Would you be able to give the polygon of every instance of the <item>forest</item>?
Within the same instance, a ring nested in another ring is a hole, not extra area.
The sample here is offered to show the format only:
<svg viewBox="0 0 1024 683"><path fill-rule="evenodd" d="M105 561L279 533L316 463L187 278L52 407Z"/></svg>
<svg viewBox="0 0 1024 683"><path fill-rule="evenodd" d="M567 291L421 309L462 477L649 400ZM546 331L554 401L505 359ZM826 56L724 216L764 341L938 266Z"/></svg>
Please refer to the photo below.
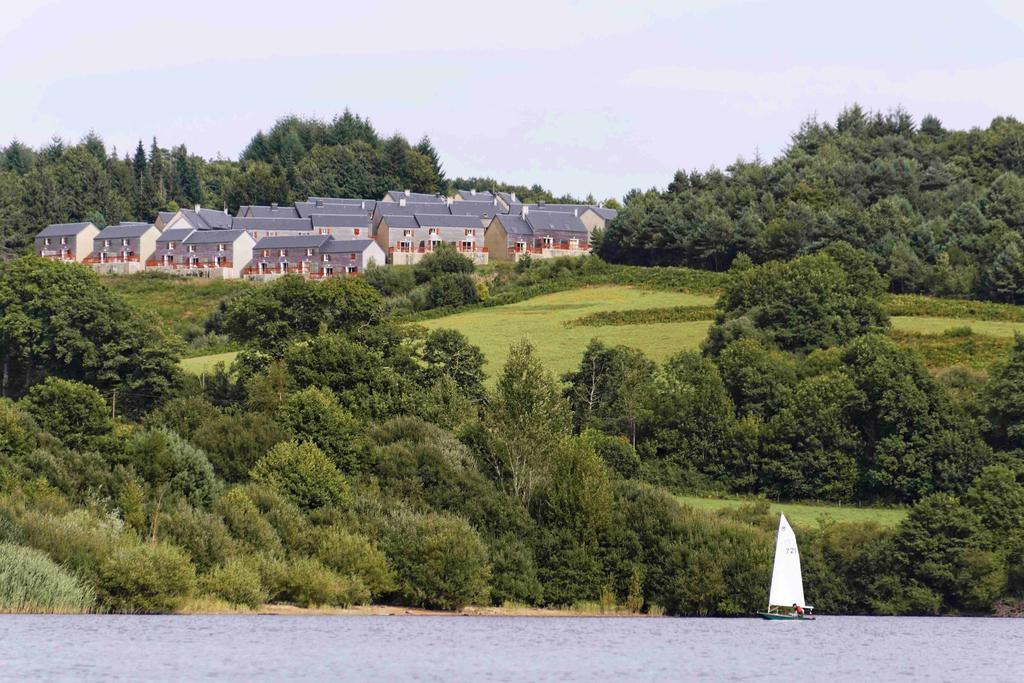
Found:
<svg viewBox="0 0 1024 683"><path fill-rule="evenodd" d="M868 252L876 268L887 277L890 290L1018 303L1024 296L1024 126L1011 117L995 118L986 129L948 130L935 116L926 116L917 123L905 109L871 113L855 105L843 110L833 123L809 119L800 126L784 153L772 161L739 159L724 170L677 172L665 191L632 191L624 198L625 209L608 229L599 253L610 262L649 265L680 265L724 271L740 253L759 263L814 253L834 241L845 241Z"/></svg>
<svg viewBox="0 0 1024 683"><path fill-rule="evenodd" d="M374 602L444 609L473 605L604 606L651 614L744 615L764 606L776 520L761 503L712 514L682 505L672 493L760 493L775 499L906 505L908 515L895 527L824 520L799 530L808 592L820 612L861 614L985 613L1019 608L1024 592L1024 486L1022 482L1024 339L989 376L939 380L882 334L890 323L879 302L887 286L866 252L840 241L815 254L760 265L739 257L725 277L716 319L700 352L681 352L659 365L636 349L591 344L577 370L556 378L540 363L530 342L516 339L493 384L485 382L482 353L454 329L425 329L396 317L383 282L356 277L314 282L291 276L234 293L211 316L210 324L243 348L233 365L199 377L178 370L179 345L168 342L158 325L83 266L23 257L0 264L0 346L5 370L0 418L0 539L13 592L0 597L7 610L150 612L254 606L269 602L341 606ZM590 258L520 264L505 276L527 288L574 272L584 281L632 274ZM426 285L474 275L465 258L444 249L411 269L412 279ZM693 271L658 269L660 277L692 278Z"/></svg>
<svg viewBox="0 0 1024 683"><path fill-rule="evenodd" d="M256 133L237 161L218 159L208 160L190 152L184 143L164 148L154 139L120 155L116 148L108 149L100 135L92 131L76 144L56 138L37 150L15 140L0 150L0 259L25 252L35 234L47 224L90 220L100 228L124 221L153 221L158 211L173 211L198 204L235 213L240 205L278 203L285 204L312 196L323 196L379 199L389 190L408 189L416 192L447 193L455 189L483 189L516 192L520 201L578 201L568 195L557 197L538 185L526 186L509 185L487 178L447 179L437 150L426 136L414 145L399 135L381 136L368 120L348 111L330 121L295 117L284 117L266 132Z"/></svg>

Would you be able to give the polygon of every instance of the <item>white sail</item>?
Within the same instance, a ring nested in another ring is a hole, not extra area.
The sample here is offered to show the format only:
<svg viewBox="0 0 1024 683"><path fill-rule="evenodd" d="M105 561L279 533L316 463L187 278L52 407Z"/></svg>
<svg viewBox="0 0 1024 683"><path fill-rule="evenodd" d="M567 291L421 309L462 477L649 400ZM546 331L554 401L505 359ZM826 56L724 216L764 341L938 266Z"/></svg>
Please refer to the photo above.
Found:
<svg viewBox="0 0 1024 683"><path fill-rule="evenodd" d="M769 606L779 606L790 607L795 604L805 606L800 559L795 534L788 521L783 514L780 520L778 531L769 601Z"/></svg>

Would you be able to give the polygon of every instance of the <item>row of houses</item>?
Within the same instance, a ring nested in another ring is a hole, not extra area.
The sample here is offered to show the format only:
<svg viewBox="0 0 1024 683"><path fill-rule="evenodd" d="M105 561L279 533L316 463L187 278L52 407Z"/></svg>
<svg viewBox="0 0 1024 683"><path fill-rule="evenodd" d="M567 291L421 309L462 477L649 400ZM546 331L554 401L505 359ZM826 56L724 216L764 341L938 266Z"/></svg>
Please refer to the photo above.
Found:
<svg viewBox="0 0 1024 683"><path fill-rule="evenodd" d="M88 222L49 225L36 236L36 253L42 257L86 263L103 272L129 273L144 269L221 278L268 278L291 272L316 277L361 273L371 264L412 265L444 243L482 265L492 260L516 260L527 254L540 258L587 254L593 232L604 227L617 214L614 210L592 205L521 203L512 192L459 191L450 197L405 191L388 192L381 200L315 197L289 205L245 205L236 214L200 207L159 213L154 223L128 222L100 229Z"/></svg>

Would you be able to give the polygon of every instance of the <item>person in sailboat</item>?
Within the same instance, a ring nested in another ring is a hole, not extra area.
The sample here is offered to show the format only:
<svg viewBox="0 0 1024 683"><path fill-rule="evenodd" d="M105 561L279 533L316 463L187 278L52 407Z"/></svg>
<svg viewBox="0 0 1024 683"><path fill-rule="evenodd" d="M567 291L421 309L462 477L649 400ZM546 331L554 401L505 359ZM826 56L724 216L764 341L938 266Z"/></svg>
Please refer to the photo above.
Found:
<svg viewBox="0 0 1024 683"><path fill-rule="evenodd" d="M804 608L797 603L794 603L793 606L794 611L793 614L799 618L803 618L804 612Z"/></svg>

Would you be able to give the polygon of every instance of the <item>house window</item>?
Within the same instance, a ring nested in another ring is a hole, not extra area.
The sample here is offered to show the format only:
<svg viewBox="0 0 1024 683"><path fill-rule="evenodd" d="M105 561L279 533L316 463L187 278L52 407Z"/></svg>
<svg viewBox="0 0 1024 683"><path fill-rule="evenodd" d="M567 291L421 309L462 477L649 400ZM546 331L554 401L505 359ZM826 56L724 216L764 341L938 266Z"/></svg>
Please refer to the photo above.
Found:
<svg viewBox="0 0 1024 683"><path fill-rule="evenodd" d="M104 240L103 243L104 250L110 247L110 240Z"/></svg>
<svg viewBox="0 0 1024 683"><path fill-rule="evenodd" d="M223 244L218 244L217 247L218 251L224 251L225 249L225 245Z"/></svg>
<svg viewBox="0 0 1024 683"><path fill-rule="evenodd" d="M195 245L188 245L188 252L190 253L194 253L195 251Z"/></svg>
<svg viewBox="0 0 1024 683"><path fill-rule="evenodd" d="M306 256L313 256L313 251L315 251L311 248L307 248L306 251Z"/></svg>
<svg viewBox="0 0 1024 683"><path fill-rule="evenodd" d="M269 256L269 250L264 249L261 253L261 256L264 257L264 258Z"/></svg>
<svg viewBox="0 0 1024 683"><path fill-rule="evenodd" d="M280 257L284 257L287 256L287 250L285 249L280 249L279 251L279 255Z"/></svg>
<svg viewBox="0 0 1024 683"><path fill-rule="evenodd" d="M353 231L353 236L357 236L357 237L361 235L361 229L359 228L354 228Z"/></svg>
<svg viewBox="0 0 1024 683"><path fill-rule="evenodd" d="M173 250L175 247L176 242L171 241L170 243L169 241L168 248L169 250Z"/></svg>
<svg viewBox="0 0 1024 683"><path fill-rule="evenodd" d="M126 247L129 246L129 240L127 239L122 239L121 244L121 245Z"/></svg>
<svg viewBox="0 0 1024 683"><path fill-rule="evenodd" d="M461 242L462 250L465 251L473 251L473 244L472 240L464 240Z"/></svg>
<svg viewBox="0 0 1024 683"><path fill-rule="evenodd" d="M574 250L579 248L579 239L570 239L569 241L569 245L570 249L574 249Z"/></svg>
<svg viewBox="0 0 1024 683"><path fill-rule="evenodd" d="M67 238L65 237L61 237L60 243L62 244L60 245L66 245L67 243Z"/></svg>
<svg viewBox="0 0 1024 683"><path fill-rule="evenodd" d="M523 252L525 252L527 247L527 243L525 241L521 241L516 243L516 251Z"/></svg>
<svg viewBox="0 0 1024 683"><path fill-rule="evenodd" d="M51 241L50 238L44 238L44 246L49 246L51 245Z"/></svg>
<svg viewBox="0 0 1024 683"><path fill-rule="evenodd" d="M323 254L322 257L322 261L327 262L331 261L330 260L330 258L329 254Z"/></svg>
<svg viewBox="0 0 1024 683"><path fill-rule="evenodd" d="M464 233L466 237L467 236L472 236L474 233L472 229L466 229Z"/></svg>
<svg viewBox="0 0 1024 683"><path fill-rule="evenodd" d="M356 260L356 253L351 253L350 256L350 260L352 261Z"/></svg>
<svg viewBox="0 0 1024 683"><path fill-rule="evenodd" d="M428 230L428 234L431 235L437 235L438 233L438 229L436 228L429 228Z"/></svg>
<svg viewBox="0 0 1024 683"><path fill-rule="evenodd" d="M406 229L408 230L403 230L403 236L406 237L411 237L414 231Z"/></svg>
<svg viewBox="0 0 1024 683"><path fill-rule="evenodd" d="M353 274L358 272L358 267L355 265L350 265L346 267L346 272L350 274Z"/></svg>
<svg viewBox="0 0 1024 683"><path fill-rule="evenodd" d="M548 248L552 247L553 242L553 238L549 237L544 237L543 240L543 247Z"/></svg>

